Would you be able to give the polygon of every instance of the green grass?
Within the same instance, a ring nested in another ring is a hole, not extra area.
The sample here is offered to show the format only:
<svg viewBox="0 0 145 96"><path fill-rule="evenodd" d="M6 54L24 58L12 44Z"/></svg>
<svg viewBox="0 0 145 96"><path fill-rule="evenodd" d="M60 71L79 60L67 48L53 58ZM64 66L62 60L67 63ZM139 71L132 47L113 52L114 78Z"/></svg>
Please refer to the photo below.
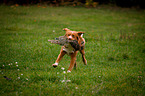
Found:
<svg viewBox="0 0 145 96"><path fill-rule="evenodd" d="M110 95L119 96L117 95L134 96L136 95L141 96L145 95L145 68L144 64L145 56L145 12L144 10L126 9L119 8L101 7L94 9L66 7L50 7L46 6L46 8L34 6L5 6L1 5L0 8L0 96L14 96L29 95L38 96L36 95L45 96L66 96L83 96ZM66 34L62 29L65 28L69 28L72 30L85 31L84 37L86 40L86 58L88 62L87 66L83 65L80 52L77 57L77 62L78 66L76 70L73 69L71 73L67 74L64 74L63 71L67 71L70 62L70 58L67 56L64 57L57 68L53 68L52 65L55 61L60 51L60 45L51 44L46 40L55 38ZM6 80L3 76L6 76L12 80ZM70 80L70 82L62 82L65 80ZM64 66L65 70L60 69Z"/></svg>

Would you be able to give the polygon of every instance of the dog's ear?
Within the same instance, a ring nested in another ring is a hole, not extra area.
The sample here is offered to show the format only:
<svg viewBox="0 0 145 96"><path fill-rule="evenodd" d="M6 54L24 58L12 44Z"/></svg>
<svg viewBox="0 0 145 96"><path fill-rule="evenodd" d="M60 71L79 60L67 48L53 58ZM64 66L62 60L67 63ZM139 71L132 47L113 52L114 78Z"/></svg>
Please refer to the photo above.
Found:
<svg viewBox="0 0 145 96"><path fill-rule="evenodd" d="M70 29L66 28L62 29L65 31L70 31Z"/></svg>
<svg viewBox="0 0 145 96"><path fill-rule="evenodd" d="M82 31L76 33L80 36L86 32L80 32Z"/></svg>

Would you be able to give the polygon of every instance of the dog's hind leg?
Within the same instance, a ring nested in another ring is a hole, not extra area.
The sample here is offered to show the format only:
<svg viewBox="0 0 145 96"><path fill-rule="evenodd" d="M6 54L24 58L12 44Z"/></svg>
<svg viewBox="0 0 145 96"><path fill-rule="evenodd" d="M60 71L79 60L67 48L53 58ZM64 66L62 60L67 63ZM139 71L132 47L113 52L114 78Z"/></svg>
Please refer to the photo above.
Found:
<svg viewBox="0 0 145 96"><path fill-rule="evenodd" d="M78 68L77 67L76 61L75 60L74 69Z"/></svg>
<svg viewBox="0 0 145 96"><path fill-rule="evenodd" d="M85 52L83 48L82 50L80 50L81 55L82 53L82 58L85 65L87 65L87 61L85 57Z"/></svg>
<svg viewBox="0 0 145 96"><path fill-rule="evenodd" d="M67 72L71 72L73 68L76 63L76 61L77 51L76 51L70 55L71 59L70 65Z"/></svg>

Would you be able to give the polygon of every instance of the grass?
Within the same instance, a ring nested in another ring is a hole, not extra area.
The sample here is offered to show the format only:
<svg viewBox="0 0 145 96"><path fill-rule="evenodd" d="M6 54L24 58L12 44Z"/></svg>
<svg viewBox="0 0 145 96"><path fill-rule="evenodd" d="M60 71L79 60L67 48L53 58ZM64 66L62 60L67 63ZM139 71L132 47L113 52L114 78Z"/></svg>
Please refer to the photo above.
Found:
<svg viewBox="0 0 145 96"><path fill-rule="evenodd" d="M94 9L67 7L53 7L45 6L47 7L39 6L7 6L1 5L0 8L0 92L1 96L20 95L35 95L44 96L48 95L53 96L66 96L64 95L73 96L82 96L111 95L124 95L129 96L136 95L141 96L145 95L145 68L144 64L145 56L145 48L144 44L145 36L145 14L144 10L126 9L119 8L101 7ZM57 68L53 68L52 65L55 61L58 55L60 50L60 45L51 44L46 40L55 38L66 34L61 30L64 28L69 28L73 30L80 30L85 32L84 37L86 40L86 58L88 62L87 67L83 64L80 53L78 54L77 58L77 62L78 66L76 70L72 70L72 72L68 74L63 72L67 70L71 59L67 56L64 57ZM62 67L66 69L62 70ZM8 78L4 78L5 75Z"/></svg>

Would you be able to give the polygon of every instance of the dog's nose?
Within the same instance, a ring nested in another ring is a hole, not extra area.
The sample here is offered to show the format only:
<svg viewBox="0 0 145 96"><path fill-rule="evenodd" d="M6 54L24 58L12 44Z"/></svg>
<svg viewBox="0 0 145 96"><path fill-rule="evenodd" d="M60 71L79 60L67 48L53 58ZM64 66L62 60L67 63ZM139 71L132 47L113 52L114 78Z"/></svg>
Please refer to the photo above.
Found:
<svg viewBox="0 0 145 96"><path fill-rule="evenodd" d="M70 36L69 35L68 40L72 40L72 37Z"/></svg>

